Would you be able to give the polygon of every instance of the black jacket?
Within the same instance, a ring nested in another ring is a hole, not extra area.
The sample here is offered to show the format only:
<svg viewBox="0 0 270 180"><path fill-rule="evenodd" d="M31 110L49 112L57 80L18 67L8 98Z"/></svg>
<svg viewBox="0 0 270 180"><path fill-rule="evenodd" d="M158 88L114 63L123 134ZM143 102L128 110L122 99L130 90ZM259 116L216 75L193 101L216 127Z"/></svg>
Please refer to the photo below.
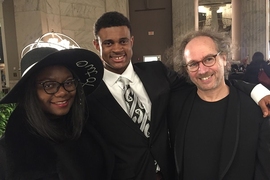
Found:
<svg viewBox="0 0 270 180"><path fill-rule="evenodd" d="M138 63L134 64L134 69L142 82L151 101L152 105L150 125L150 138L146 138L144 134L130 118L114 98L103 81L95 92L88 97L89 103L89 109L91 118L95 127L102 135L108 144L112 149L116 157L116 162L113 175L113 179L125 180L129 179L136 180L156 180L156 174L154 160L157 160L164 178L166 180L173 180L174 163L169 141L166 115L167 111L167 106L169 99L171 90L180 86L189 86L184 80L180 80L175 72L169 72L161 62L151 62L149 63ZM93 126L90 123L85 128Z"/></svg>
<svg viewBox="0 0 270 180"><path fill-rule="evenodd" d="M88 130L84 130L78 140L60 143L54 143L39 136L33 133L32 134L32 129L26 122L26 116L23 110L16 108L9 119L4 137L0 141L0 179L13 180L19 179L22 180L38 180L36 179L49 180L78 180L95 179L93 180L109 179L113 168L113 157L106 145L95 130L94 128L88 127Z"/></svg>
<svg viewBox="0 0 270 180"><path fill-rule="evenodd" d="M242 92L230 85L230 91L228 105L222 137L222 144L218 176L220 180L270 180L270 122L269 117L265 118L262 117L261 109L257 105L252 99ZM174 154L179 180L183 179L183 162L185 142L185 134L197 89L196 87L185 90L187 91L175 92L172 96L172 100L170 106L170 118L173 122L170 123L171 137L174 148ZM212 113L210 109L208 113ZM205 162L205 166L207 166L207 162Z"/></svg>

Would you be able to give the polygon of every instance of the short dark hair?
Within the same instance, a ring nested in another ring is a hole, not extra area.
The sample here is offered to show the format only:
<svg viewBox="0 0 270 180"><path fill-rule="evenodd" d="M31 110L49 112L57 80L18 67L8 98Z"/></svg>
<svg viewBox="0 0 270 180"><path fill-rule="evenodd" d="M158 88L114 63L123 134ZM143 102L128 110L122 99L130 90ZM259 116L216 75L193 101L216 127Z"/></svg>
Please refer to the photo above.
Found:
<svg viewBox="0 0 270 180"><path fill-rule="evenodd" d="M37 134L43 137L51 140L55 142L58 142L66 140L77 139L80 135L82 131L86 118L85 97L82 85L79 82L78 84L74 101L68 114L63 118L65 118L63 123L56 123L49 119L45 112L42 109L38 97L36 87L36 81L37 73L36 73L27 80L25 87L26 87L23 92L23 96L19 100L18 105L22 107L25 111L27 116L27 121L33 129L33 133ZM74 75L73 73L74 78L78 78Z"/></svg>
<svg viewBox="0 0 270 180"><path fill-rule="evenodd" d="M258 51L254 53L252 57L252 62L250 63L256 63L254 64L258 63L262 63L264 60L264 54L261 52Z"/></svg>
<svg viewBox="0 0 270 180"><path fill-rule="evenodd" d="M97 39L98 32L100 31L100 29L105 28L119 26L127 26L131 34L131 27L129 19L122 14L116 11L110 11L112 12L107 12L102 15L96 22L94 25L94 34Z"/></svg>

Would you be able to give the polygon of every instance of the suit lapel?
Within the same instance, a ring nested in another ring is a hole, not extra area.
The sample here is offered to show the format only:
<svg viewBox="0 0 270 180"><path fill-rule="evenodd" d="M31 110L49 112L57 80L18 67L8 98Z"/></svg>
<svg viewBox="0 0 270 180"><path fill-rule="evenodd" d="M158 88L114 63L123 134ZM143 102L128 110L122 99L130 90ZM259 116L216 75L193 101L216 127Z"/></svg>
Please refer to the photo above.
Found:
<svg viewBox="0 0 270 180"><path fill-rule="evenodd" d="M142 136L147 139L137 126L126 113L118 103L110 92L105 83L102 81L98 89L93 93L93 97L95 97L96 98L98 102L102 104L101 106L113 116L112 119L114 120L118 120L122 122L121 124L123 124L134 130L136 132L141 136Z"/></svg>
<svg viewBox="0 0 270 180"><path fill-rule="evenodd" d="M184 149L185 135L188 122L189 118L192 108L197 88L193 89L191 93L183 93L186 94L185 98L181 92L180 97L181 98L176 98L185 106L179 106L179 111L176 112L182 115L181 116L177 114L175 117L181 117L178 122L178 125L176 125L176 133L174 149L176 161L176 166L177 172L181 172L179 173L180 177L179 178L181 179L183 171L183 163Z"/></svg>
<svg viewBox="0 0 270 180"><path fill-rule="evenodd" d="M220 162L219 175L219 179L223 179L232 164L234 158L236 153L239 141L239 137L240 117L240 100L237 92L235 88L231 87L230 88L229 100L228 104L227 115L224 126L222 143L221 154Z"/></svg>

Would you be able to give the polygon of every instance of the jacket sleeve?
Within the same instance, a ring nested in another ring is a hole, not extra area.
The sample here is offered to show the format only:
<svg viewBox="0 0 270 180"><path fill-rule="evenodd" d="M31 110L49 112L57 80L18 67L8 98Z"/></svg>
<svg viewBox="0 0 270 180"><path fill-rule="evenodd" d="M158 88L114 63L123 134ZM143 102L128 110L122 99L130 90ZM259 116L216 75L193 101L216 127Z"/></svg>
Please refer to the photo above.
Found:
<svg viewBox="0 0 270 180"><path fill-rule="evenodd" d="M250 95L251 92L256 85L256 84L249 83L241 80L237 80L233 79L234 80L230 80L230 81L234 87L235 87L241 91L248 95Z"/></svg>
<svg viewBox="0 0 270 180"><path fill-rule="evenodd" d="M268 118L265 120L264 120L261 126L260 131L258 147L257 152L257 159L256 163L255 176L254 180L269 180L270 178L270 119Z"/></svg>
<svg viewBox="0 0 270 180"><path fill-rule="evenodd" d="M265 97L269 95L270 95L270 90L266 88L266 87L261 84L254 84L239 80L231 80L232 85L241 91L248 95L258 104L259 101Z"/></svg>
<svg viewBox="0 0 270 180"><path fill-rule="evenodd" d="M182 90L186 90L188 88L195 87L195 86L191 81L189 82L186 77L185 77L173 70L169 68L164 65L164 66L166 70L165 70L167 74L168 81L170 82L170 87L172 92Z"/></svg>

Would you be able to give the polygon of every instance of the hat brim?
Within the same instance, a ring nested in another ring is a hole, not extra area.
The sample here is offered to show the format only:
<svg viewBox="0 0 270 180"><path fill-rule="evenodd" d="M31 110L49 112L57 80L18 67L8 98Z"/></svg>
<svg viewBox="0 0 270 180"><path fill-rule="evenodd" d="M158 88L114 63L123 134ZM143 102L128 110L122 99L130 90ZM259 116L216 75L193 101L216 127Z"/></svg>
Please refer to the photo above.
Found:
<svg viewBox="0 0 270 180"><path fill-rule="evenodd" d="M9 93L0 100L0 104L13 103L18 103L18 97L22 95L20 90L24 89L24 85L27 80L32 74L37 72L45 67L53 65L62 65L66 67L76 74L80 81L84 89L85 95L88 95L94 91L99 85L102 80L104 71L103 65L101 60L97 54L88 50L84 49L67 49L52 53L45 57L41 60L35 64L26 72L24 74L21 78L10 91Z"/></svg>

